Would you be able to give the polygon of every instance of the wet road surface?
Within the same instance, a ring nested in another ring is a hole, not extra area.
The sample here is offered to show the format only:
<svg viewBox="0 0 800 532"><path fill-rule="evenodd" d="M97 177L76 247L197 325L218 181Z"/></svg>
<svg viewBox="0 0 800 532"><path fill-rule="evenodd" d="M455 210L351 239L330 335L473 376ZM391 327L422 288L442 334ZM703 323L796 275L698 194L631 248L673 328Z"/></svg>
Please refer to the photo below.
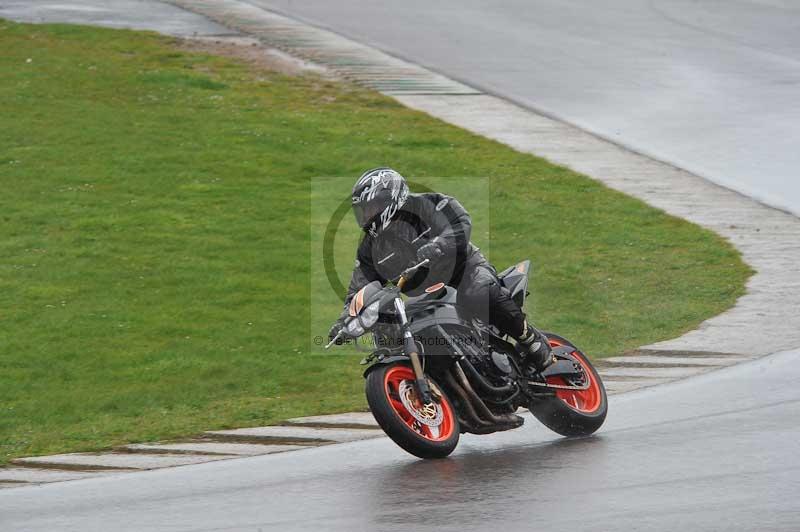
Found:
<svg viewBox="0 0 800 532"><path fill-rule="evenodd" d="M0 0L0 17L22 22L36 23L43 22L84 24L120 28L151 30L172 35L184 36L230 34L230 30L203 17L155 0L64 0L60 1L44 0Z"/></svg>
<svg viewBox="0 0 800 532"><path fill-rule="evenodd" d="M562 440L530 419L522 429L485 437L466 436L452 458L434 463L415 460L384 439L148 472L0 491L0 530L140 531L283 530L519 530L797 530L800 522L800 400L800 351L793 351L671 384L611 398L608 422L594 438ZM411 13L417 2L398 3L391 18L381 12L390 3L342 1L331 10L326 2L267 2L323 19L326 25L365 39L526 104L540 108L719 181L734 176L739 189L753 187L758 198L777 191L784 201L799 203L791 171L796 165L798 32L792 32L796 10L786 1L724 3L703 12L709 2L621 2L589 19L581 2L537 2L529 15L518 2L462 1L456 15L446 1L418 6L425 17ZM57 3L0 1L0 17L11 5L63 9ZM160 13L133 9L144 2L128 1L130 15ZM503 40L511 40L510 55L500 55ZM359 16L348 19L348 6L359 7ZM68 2L95 8L105 2ZM417 33L412 40L404 34L409 24Z"/></svg>
<svg viewBox="0 0 800 532"><path fill-rule="evenodd" d="M725 2L706 0L441 0L434 2L423 0L250 0L254 3L314 23L423 65L490 92L564 120L777 207L800 214L800 1L792 0L741 0Z"/></svg>
<svg viewBox="0 0 800 532"><path fill-rule="evenodd" d="M451 459L423 462L403 453L386 438L274 455L0 491L0 531L79 531L344 530L485 531L498 526L504 531L528 530L797 530L800 516L800 398L800 350L780 354L675 383L612 397L608 422L594 438L562 440L531 419L519 430L484 437L466 436Z"/></svg>

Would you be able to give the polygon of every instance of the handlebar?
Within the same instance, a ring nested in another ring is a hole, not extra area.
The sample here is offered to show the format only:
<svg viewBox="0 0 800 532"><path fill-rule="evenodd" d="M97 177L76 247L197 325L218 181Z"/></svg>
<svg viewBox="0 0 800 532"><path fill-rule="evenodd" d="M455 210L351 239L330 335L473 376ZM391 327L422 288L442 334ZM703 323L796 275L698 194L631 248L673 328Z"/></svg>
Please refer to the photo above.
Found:
<svg viewBox="0 0 800 532"><path fill-rule="evenodd" d="M324 349L328 349L334 344L341 338L343 334L343 330L339 330L339 331L335 337L326 345L325 345Z"/></svg>
<svg viewBox="0 0 800 532"><path fill-rule="evenodd" d="M426 259L415 265L410 267L402 272L400 276L401 277L407 276L408 274L413 272L426 265L430 262L430 259Z"/></svg>
<svg viewBox="0 0 800 532"><path fill-rule="evenodd" d="M410 274L415 272L422 267L426 265L430 262L430 259L426 259L415 265L408 268L401 273L396 283L398 288L402 289Z"/></svg>
<svg viewBox="0 0 800 532"><path fill-rule="evenodd" d="M428 258L419 263L410 267L403 271L397 279L396 284L398 288L402 289L410 274L427 265L430 261ZM341 329L337 334L323 349L328 349L344 336L344 329Z"/></svg>

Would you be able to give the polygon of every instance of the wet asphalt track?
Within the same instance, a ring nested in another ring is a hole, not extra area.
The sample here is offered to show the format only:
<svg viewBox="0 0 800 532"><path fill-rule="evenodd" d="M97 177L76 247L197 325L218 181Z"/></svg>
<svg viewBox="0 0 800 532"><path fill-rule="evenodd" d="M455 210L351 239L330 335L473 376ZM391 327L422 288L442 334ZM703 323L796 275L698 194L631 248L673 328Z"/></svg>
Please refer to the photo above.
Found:
<svg viewBox="0 0 800 532"><path fill-rule="evenodd" d="M242 530L311 531L402 530L417 531L558 530L581 531L636 530L708 530L797 531L800 525L800 350L776 355L683 381L611 398L609 421L597 436L576 440L560 439L530 419L520 429L490 436L466 436L451 459L425 463L404 454L386 438L274 455L0 491L0 531L183 531Z"/></svg>
<svg viewBox="0 0 800 532"><path fill-rule="evenodd" d="M151 30L167 34L185 36L230 34L230 30L203 17L155 0L0 0L0 17L22 22L35 23L43 22L85 24L118 28Z"/></svg>
<svg viewBox="0 0 800 532"><path fill-rule="evenodd" d="M696 530L800 530L800 350L674 383L612 398L608 422L596 437L571 441L560 439L530 419L522 429L486 437L465 437L453 458L424 463L404 454L388 440L358 442L298 452L0 491L0 531L392 530ZM800 209L800 192L791 172L797 165L799 35L796 13L789 2L614 2L612 7L585 18L581 2L526 2L539 8L525 11L519 2L462 2L457 18L447 3L339 1L335 10L326 9L330 2L259 2L280 5L348 33L530 105L558 115L720 181L730 178L759 197L776 196ZM352 16L343 6L359 6L359 16ZM517 25L525 23L537 31L521 31ZM426 16L410 15L416 7Z"/></svg>
<svg viewBox="0 0 800 532"><path fill-rule="evenodd" d="M800 2L790 0L403 0L248 0L341 33L516 102L563 119L602 136L783 209L800 213Z"/></svg>

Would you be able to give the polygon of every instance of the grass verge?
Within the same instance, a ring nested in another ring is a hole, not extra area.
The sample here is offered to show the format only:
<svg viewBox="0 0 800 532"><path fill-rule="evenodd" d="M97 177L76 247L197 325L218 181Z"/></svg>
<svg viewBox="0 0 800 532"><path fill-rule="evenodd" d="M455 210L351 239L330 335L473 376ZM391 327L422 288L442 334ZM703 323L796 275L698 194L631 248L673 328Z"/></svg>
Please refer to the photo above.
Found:
<svg viewBox="0 0 800 532"><path fill-rule="evenodd" d="M367 168L387 163L410 176L489 176L489 215L473 236L486 247L491 226L491 259L500 267L534 256L537 266L531 311L539 325L566 334L592 353L606 355L677 335L733 305L750 273L731 246L710 232L667 215L564 168L452 127L372 92L310 76L289 77L219 57L182 51L174 40L146 33L59 25L33 26L0 21L0 358L0 463L21 455L96 449L119 443L181 436L207 429L271 423L290 416L364 408L360 368L352 356L320 356L310 343L310 288L319 272L311 266L311 227L323 223L310 208L312 178L320 176L355 176ZM339 305L333 293L317 295L315 320L332 321ZM477 202L456 179L445 192L458 196L468 209ZM314 189L316 196L339 198L349 194L331 180L329 189ZM357 236L352 227L340 244L349 247Z"/></svg>

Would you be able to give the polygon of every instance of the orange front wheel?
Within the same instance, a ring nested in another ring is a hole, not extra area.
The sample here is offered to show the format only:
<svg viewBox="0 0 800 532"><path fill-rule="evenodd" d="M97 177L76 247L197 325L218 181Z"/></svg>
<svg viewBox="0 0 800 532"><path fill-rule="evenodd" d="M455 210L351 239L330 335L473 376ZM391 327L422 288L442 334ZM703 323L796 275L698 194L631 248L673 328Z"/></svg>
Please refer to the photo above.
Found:
<svg viewBox="0 0 800 532"><path fill-rule="evenodd" d="M393 441L408 452L422 458L441 458L450 454L456 447L460 433L460 427L452 404L441 389L430 379L433 401L424 405L419 398L416 389L414 371L405 361L392 364L374 366L367 376L366 392L367 400L374 417L381 427Z"/></svg>

